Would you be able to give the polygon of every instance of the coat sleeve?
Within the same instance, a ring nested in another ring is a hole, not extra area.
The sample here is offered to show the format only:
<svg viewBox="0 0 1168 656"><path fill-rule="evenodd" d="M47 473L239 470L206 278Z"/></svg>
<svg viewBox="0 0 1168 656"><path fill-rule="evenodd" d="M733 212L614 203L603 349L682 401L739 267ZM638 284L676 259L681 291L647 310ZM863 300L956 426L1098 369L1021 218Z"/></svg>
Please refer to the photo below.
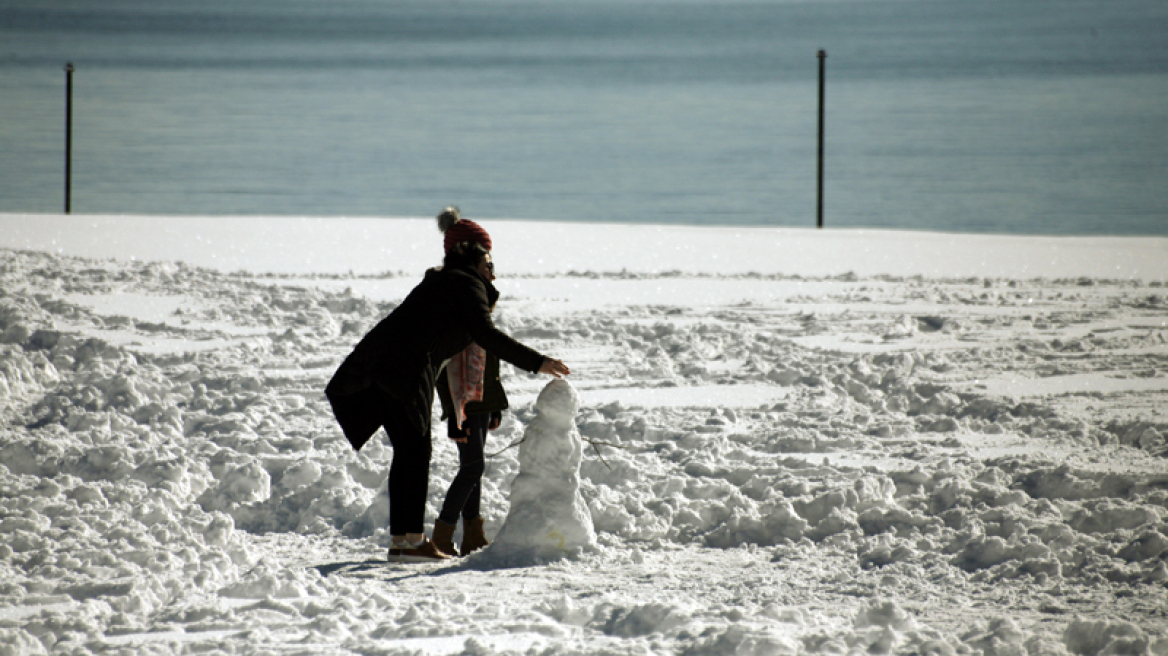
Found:
<svg viewBox="0 0 1168 656"><path fill-rule="evenodd" d="M491 319L486 290L481 282L475 281L465 292L457 307L462 308L465 324L473 340L481 347L493 353L502 359L528 372L537 373L541 367L545 358L542 354L510 337L495 327Z"/></svg>
<svg viewBox="0 0 1168 656"><path fill-rule="evenodd" d="M436 378L436 390L441 406L441 420L445 420L453 415L453 402L448 381L446 367L442 367L439 372Z"/></svg>

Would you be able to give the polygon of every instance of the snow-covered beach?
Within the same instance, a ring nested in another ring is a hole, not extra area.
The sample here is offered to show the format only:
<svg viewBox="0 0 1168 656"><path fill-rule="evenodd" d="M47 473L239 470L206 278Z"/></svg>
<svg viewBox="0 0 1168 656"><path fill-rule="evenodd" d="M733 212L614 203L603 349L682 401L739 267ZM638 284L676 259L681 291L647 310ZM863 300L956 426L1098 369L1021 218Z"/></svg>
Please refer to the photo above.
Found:
<svg viewBox="0 0 1168 656"><path fill-rule="evenodd" d="M574 424L585 441L578 485L596 533L594 547L547 564L513 567L482 559L432 566L386 564L386 472L393 450L380 438L354 454L336 427L321 390L343 356L441 257L441 239L431 220L0 215L0 654L177 653L368 654L838 654L843 653L1168 654L1168 238L1045 237L718 227L632 226L482 220L496 241L501 328L570 364L579 407ZM494 452L518 440L534 418L534 402L548 380L503 367L513 408L488 446ZM483 486L488 537L504 524L519 448L492 457ZM428 513L431 523L458 461L455 449L437 434Z"/></svg>

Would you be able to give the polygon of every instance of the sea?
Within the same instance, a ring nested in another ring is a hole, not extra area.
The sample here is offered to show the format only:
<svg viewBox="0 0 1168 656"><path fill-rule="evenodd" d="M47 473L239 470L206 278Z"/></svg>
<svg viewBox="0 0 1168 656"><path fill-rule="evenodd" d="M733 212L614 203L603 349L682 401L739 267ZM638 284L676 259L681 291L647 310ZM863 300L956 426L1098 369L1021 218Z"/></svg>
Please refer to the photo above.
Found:
<svg viewBox="0 0 1168 656"><path fill-rule="evenodd" d="M763 225L850 228L1059 235L1168 235L1168 1L1153 0L0 0L0 213L62 213L67 196L72 213L236 216L427 217L455 204L470 218L704 225ZM823 185L819 187L820 79L823 83ZM66 129L72 137L66 186ZM65 118L71 82L71 122Z"/></svg>

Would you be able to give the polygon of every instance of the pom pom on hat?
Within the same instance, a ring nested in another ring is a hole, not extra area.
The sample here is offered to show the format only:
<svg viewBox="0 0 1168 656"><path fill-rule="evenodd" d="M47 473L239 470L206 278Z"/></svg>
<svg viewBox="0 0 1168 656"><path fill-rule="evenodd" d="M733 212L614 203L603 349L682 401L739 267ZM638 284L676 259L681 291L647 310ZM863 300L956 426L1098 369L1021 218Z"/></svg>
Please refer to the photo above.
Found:
<svg viewBox="0 0 1168 656"><path fill-rule="evenodd" d="M461 219L460 209L456 206L447 206L437 217L437 221L439 230L444 233L452 226Z"/></svg>
<svg viewBox="0 0 1168 656"><path fill-rule="evenodd" d="M460 210L456 207L452 206L444 209L437 217L438 227L444 234L444 249L448 254L458 243L472 242L481 244L486 250L490 251L492 247L491 239L487 231L478 224L468 219L461 218Z"/></svg>

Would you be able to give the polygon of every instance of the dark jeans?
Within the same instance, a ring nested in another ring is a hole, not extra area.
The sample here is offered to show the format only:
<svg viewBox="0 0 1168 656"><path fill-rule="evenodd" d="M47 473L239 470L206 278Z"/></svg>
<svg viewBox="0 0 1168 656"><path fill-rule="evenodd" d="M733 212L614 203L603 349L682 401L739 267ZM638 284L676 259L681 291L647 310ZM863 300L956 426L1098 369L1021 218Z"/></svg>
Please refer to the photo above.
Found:
<svg viewBox="0 0 1168 656"><path fill-rule="evenodd" d="M400 536L409 533L423 533L430 463L432 450L430 433L421 434L409 419L409 414L403 405L396 400L386 397L386 407L383 416L383 426L390 439L394 452L389 473L388 489L390 510L389 517L391 535Z"/></svg>
<svg viewBox="0 0 1168 656"><path fill-rule="evenodd" d="M481 479L485 470L484 448L491 417L490 413L468 415L462 425L468 434L466 443L455 442L458 448L460 467L449 488L439 516L440 520L451 525L456 524L460 514L466 521L480 517Z"/></svg>

